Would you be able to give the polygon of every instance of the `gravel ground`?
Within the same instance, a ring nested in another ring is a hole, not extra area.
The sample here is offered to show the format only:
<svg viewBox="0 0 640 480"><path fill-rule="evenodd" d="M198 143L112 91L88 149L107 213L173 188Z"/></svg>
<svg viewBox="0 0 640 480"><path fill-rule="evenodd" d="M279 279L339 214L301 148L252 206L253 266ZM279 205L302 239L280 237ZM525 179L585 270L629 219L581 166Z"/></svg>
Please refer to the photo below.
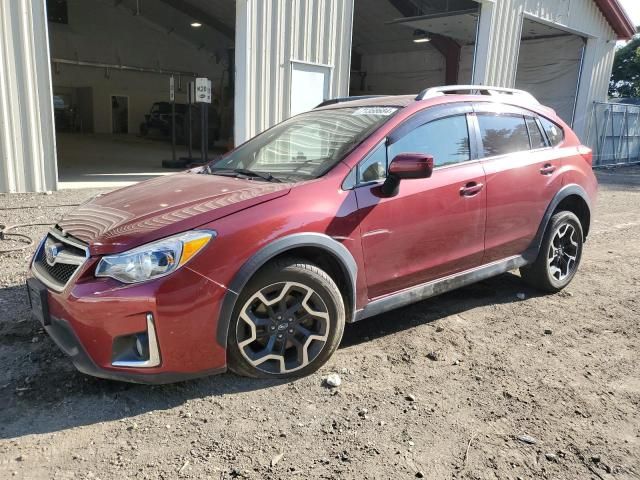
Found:
<svg viewBox="0 0 640 480"><path fill-rule="evenodd" d="M341 348L320 372L292 383L249 380L229 374L173 385L152 387L104 381L78 374L29 314L23 285L32 248L0 258L0 478L214 478L327 478L610 479L640 479L640 167L600 171L601 189L596 215L579 274L566 291L545 297L526 287L514 272L346 327ZM52 206L79 203L97 193L93 191L62 191L49 195L0 195L0 224L52 222L71 207ZM326 388L322 380L333 372L343 380L339 388ZM31 227L19 230L39 239L47 227ZM0 250L12 243L0 241Z"/></svg>

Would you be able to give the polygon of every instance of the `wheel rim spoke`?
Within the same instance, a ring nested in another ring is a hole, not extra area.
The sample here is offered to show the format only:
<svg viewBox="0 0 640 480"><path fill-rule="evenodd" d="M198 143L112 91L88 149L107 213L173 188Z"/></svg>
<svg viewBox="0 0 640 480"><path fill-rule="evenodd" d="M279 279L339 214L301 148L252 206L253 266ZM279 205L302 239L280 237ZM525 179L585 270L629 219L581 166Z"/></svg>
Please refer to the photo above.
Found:
<svg viewBox="0 0 640 480"><path fill-rule="evenodd" d="M295 282L281 282L264 288L252 295L242 308L236 330L237 343L243 356L254 367L268 373L288 373L302 368L315 359L325 346L329 330L329 315L327 307L321 297L311 287Z"/></svg>
<svg viewBox="0 0 640 480"><path fill-rule="evenodd" d="M575 269L578 255L580 250L580 244L576 238L578 233L572 224L566 223L557 228L550 244L547 256L547 263L550 275L558 281L562 281L573 273Z"/></svg>

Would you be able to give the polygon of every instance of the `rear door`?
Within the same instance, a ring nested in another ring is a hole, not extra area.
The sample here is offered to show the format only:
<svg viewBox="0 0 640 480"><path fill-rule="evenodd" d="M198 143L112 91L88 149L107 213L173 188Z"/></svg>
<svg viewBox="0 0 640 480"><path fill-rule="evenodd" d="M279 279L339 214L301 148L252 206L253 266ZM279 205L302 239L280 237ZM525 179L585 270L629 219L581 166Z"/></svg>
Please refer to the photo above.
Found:
<svg viewBox="0 0 640 480"><path fill-rule="evenodd" d="M484 264L523 253L531 244L546 210L554 195L561 187L561 158L551 147L538 118L533 112L503 105L489 104L474 105L479 134L479 148L486 177L487 210Z"/></svg>
<svg viewBox="0 0 640 480"><path fill-rule="evenodd" d="M358 169L359 183L355 188L358 205L369 298L375 298L479 265L482 260L484 245L485 209L484 172L470 145L467 112L472 112L470 107L452 113L452 109L438 117L411 119L390 135L388 143L383 143L361 162ZM389 198L382 195L380 188L385 175L388 162L398 153L416 153L433 154L435 167L431 178L401 181L398 194Z"/></svg>

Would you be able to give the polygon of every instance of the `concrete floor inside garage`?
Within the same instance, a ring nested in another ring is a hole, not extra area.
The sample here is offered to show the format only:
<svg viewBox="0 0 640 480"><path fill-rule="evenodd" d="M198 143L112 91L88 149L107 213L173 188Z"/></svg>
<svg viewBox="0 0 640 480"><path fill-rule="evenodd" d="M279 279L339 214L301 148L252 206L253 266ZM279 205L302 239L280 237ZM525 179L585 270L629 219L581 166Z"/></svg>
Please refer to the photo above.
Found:
<svg viewBox="0 0 640 480"><path fill-rule="evenodd" d="M162 168L161 159L171 159L171 149L167 142L131 135L95 134L57 133L58 176L60 189L97 188L111 188L120 187L159 176L172 173L177 170ZM187 155L187 147L177 145L176 152L178 157Z"/></svg>

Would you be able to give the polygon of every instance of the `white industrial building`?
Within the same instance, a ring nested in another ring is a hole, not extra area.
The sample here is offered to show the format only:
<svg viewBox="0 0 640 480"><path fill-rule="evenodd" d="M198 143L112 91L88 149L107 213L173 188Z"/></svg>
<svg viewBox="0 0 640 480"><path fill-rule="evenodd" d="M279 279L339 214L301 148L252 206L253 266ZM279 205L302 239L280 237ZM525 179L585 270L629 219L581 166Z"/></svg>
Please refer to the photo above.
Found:
<svg viewBox="0 0 640 480"><path fill-rule="evenodd" d="M525 88L554 109L584 137L594 101L605 101L616 41L632 37L636 30L617 0L12 0L0 0L0 192L47 191L76 180L98 179L135 180L162 173L161 160L169 155L171 145L164 139L140 138L141 126L153 104L169 101L169 76L176 81L176 102L185 103L188 82L197 76L212 80L217 145L237 144L292 115L311 108L324 99L354 95L417 93L426 87L445 84L478 84Z"/></svg>

